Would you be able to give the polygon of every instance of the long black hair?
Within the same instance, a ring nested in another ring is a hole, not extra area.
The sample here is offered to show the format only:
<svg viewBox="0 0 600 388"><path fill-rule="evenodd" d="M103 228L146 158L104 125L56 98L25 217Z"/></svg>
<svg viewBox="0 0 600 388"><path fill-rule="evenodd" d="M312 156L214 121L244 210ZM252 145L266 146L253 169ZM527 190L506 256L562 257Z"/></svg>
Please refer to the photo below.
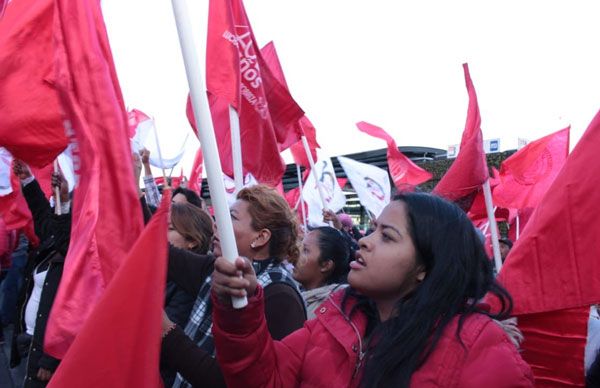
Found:
<svg viewBox="0 0 600 388"><path fill-rule="evenodd" d="M350 247L348 242L341 232L334 228L328 226L313 228L310 232L317 232L317 243L320 252L319 263L323 263L329 260L333 262L334 266L333 270L325 280L325 284L345 283L347 275L349 271L349 259Z"/></svg>
<svg viewBox="0 0 600 388"><path fill-rule="evenodd" d="M361 383L361 387L408 387L413 373L424 363L435 348L446 327L456 315L460 315L456 336L460 342L460 331L467 316L474 313L482 313L498 319L504 319L508 317L512 308L512 298L495 280L490 261L472 223L458 206L433 195L418 193L402 193L393 200L404 202L407 214L409 233L416 249L416 262L425 268L426 276L414 290L396 304L393 316L385 322L375 325L372 334L372 346L367 353L367 359ZM497 296L502 306L498 314L492 314L480 309L477 303L489 292ZM368 315L373 316L373 302L364 296L359 296L355 290L348 289L343 306L350 295L356 296L359 300L351 314L358 309L367 310Z"/></svg>

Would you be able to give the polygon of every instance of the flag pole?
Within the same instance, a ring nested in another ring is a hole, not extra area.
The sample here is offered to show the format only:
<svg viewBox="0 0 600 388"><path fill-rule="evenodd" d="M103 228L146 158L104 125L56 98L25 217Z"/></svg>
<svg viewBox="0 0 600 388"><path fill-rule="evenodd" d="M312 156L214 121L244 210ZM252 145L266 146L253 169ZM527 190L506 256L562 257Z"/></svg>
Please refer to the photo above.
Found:
<svg viewBox="0 0 600 388"><path fill-rule="evenodd" d="M311 168L311 174L313 174L314 179L318 189L319 194L323 209L327 209L327 205L325 199L322 186L318 178L317 173L315 168L315 164L307 141L306 136L302 135L301 139Z"/></svg>
<svg viewBox="0 0 600 388"><path fill-rule="evenodd" d="M60 192L60 187L56 187L54 188L55 202L55 214L58 215L62 215L61 205ZM54 159L54 172L59 174L59 170L58 159Z"/></svg>
<svg viewBox="0 0 600 388"><path fill-rule="evenodd" d="M161 166L162 173L164 181L165 187L170 187L169 183L168 185L167 177L162 156L161 149L157 133L156 122L154 118L155 117L152 117L153 125L153 129L155 140L157 146L157 150Z"/></svg>
<svg viewBox="0 0 600 388"><path fill-rule="evenodd" d="M516 223L516 232L515 237L517 241L519 239L520 231L520 223L519 210L517 210Z"/></svg>
<svg viewBox="0 0 600 388"><path fill-rule="evenodd" d="M491 188L488 178L483 184L483 188L488 219L491 230L490 229L494 259L497 273L499 273L502 266L498 237L498 231L493 206Z"/></svg>
<svg viewBox="0 0 600 388"><path fill-rule="evenodd" d="M187 7L186 0L172 0L172 4L188 81L194 116L199 127L204 129L198 133L203 153L211 199L219 232L223 256L232 263L237 259L238 253L224 185L214 129L210 112L203 76L205 72L204 64L200 60L194 47L193 32ZM234 308L239 309L247 305L247 297L237 298L232 297L232 304Z"/></svg>
<svg viewBox="0 0 600 388"><path fill-rule="evenodd" d="M235 196L243 187L244 183L243 168L242 157L241 140L239 116L233 106L229 105L229 113L231 137L231 142L233 162L233 167L235 191L234 190Z"/></svg>
<svg viewBox="0 0 600 388"><path fill-rule="evenodd" d="M301 172L300 167L297 163L296 166L299 185L299 191L300 195L299 198L301 209L301 214L302 214L304 229L306 233L307 230L307 221L305 211L303 196L303 186Z"/></svg>
<svg viewBox="0 0 600 388"><path fill-rule="evenodd" d="M305 135L302 135L301 137L304 148L307 155L307 158L310 164L311 169L311 173L316 183L323 210L328 210L328 209L323 190L321 183L318 178L312 154ZM329 226L333 227L333 221L328 221Z"/></svg>

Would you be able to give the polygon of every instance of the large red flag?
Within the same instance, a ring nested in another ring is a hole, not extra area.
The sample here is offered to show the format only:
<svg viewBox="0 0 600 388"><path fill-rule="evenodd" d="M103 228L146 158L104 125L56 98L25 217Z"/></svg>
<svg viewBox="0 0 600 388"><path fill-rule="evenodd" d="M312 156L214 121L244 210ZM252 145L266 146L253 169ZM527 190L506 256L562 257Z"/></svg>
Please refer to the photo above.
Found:
<svg viewBox="0 0 600 388"><path fill-rule="evenodd" d="M51 380L49 387L72 388L84 387L89 388L162 387L162 381L159 374L159 365L161 320L166 272L167 221L170 202L170 194L168 190L163 197L160 207L135 243L77 336L71 347Z"/></svg>
<svg viewBox="0 0 600 388"><path fill-rule="evenodd" d="M313 160L317 161L317 153L316 149L320 147L316 138L316 129L310 121L307 116L303 116L298 122L294 123L294 128L287 131L289 137L289 141L293 143L290 148L293 157L296 164L310 169L310 164L302 141L298 139L298 135L303 135L306 137ZM271 41L261 49L262 56L267 66L273 75L287 90L288 88L287 83L274 43Z"/></svg>
<svg viewBox="0 0 600 388"><path fill-rule="evenodd" d="M228 110L228 105L234 106L239 114L244 173L250 172L260 181L274 186L278 184L283 174L285 167L279 153L293 144L288 131L304 114L289 94L285 87L271 74L260 54L241 0L210 0L209 32L207 46L207 87L210 94L210 102L223 171L228 175L233 176Z"/></svg>
<svg viewBox="0 0 600 388"><path fill-rule="evenodd" d="M459 154L448 170L435 187L433 192L450 200L455 201L459 201L474 194L489 176L485 155L483 148L483 141L481 129L481 119L475 89L472 82L469 71L468 64L463 64L466 85L469 97L468 109L466 122L461 141ZM466 208L470 208L470 202Z"/></svg>
<svg viewBox="0 0 600 388"><path fill-rule="evenodd" d="M524 345L525 350L535 352L534 361L539 368L533 368L536 379L543 375L544 386L583 386L583 376L582 343L585 343L586 329L585 324L577 324L577 336L573 332L577 313L565 314L562 310L583 308L600 302L600 264L598 260L600 220L597 209L600 202L600 177L597 173L600 169L600 161L597 156L597 151L600 147L600 113L599 111L536 208L520 238L510 252L498 278L511 294L514 300L514 314L520 317L540 316L545 319L525 320L519 322L524 332L531 331L538 333L536 341L528 342L527 336ZM565 363L572 359L579 360L576 372L566 370ZM553 383L549 383L548 376L553 376Z"/></svg>
<svg viewBox="0 0 600 388"><path fill-rule="evenodd" d="M66 116L67 127L74 135L78 148L76 155L78 162L80 179L74 193L72 235L62 278L49 319L45 339L45 351L55 357L62 359L77 333L89 315L140 233L143 227L142 216L134 182L128 133L127 116L116 74L99 2L95 0L56 0L54 34L56 42L56 57L57 87Z"/></svg>
<svg viewBox="0 0 600 388"><path fill-rule="evenodd" d="M53 87L53 57L52 27L54 0L15 0L6 6L6 12L0 23L0 143L15 157L24 161L32 166L42 167L52 162L67 146L67 139L60 115L61 111L57 94Z"/></svg>
<svg viewBox="0 0 600 388"><path fill-rule="evenodd" d="M570 126L554 133L532 142L502 162L500 173L500 184L493 190L494 203L502 207L519 209L527 207L535 207L556 177L567 159L569 148L569 136Z"/></svg>
<svg viewBox="0 0 600 388"><path fill-rule="evenodd" d="M372 136L386 141L388 146L387 155L389 171L393 181L398 190L404 190L427 181L433 177L431 173L421 168L415 164L407 157L399 151L395 141L385 130L369 123L363 121L356 124L359 130Z"/></svg>

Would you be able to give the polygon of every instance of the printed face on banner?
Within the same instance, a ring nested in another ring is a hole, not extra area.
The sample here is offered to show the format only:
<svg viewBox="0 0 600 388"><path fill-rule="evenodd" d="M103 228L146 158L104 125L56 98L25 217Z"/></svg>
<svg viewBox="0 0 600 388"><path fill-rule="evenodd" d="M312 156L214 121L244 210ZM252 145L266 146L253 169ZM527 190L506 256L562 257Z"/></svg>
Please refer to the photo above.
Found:
<svg viewBox="0 0 600 388"><path fill-rule="evenodd" d="M371 178L367 176L364 179L368 188L369 188L370 192L373 196L381 201L384 201L386 196L385 192L383 188L378 182Z"/></svg>

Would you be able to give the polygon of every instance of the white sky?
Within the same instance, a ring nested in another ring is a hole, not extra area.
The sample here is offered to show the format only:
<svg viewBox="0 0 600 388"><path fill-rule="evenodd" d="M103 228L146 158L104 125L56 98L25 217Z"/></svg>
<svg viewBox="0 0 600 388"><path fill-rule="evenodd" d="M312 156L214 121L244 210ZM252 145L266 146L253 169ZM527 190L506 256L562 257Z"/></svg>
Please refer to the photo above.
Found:
<svg viewBox="0 0 600 388"><path fill-rule="evenodd" d="M394 0L245 0L245 6L260 47L274 40L292 94L316 127L318 140L326 154L337 155L385 147L384 143L358 131L354 123L364 120L384 128L395 138L399 146L427 146L446 149L448 145L459 143L466 116L467 96L461 63L468 62L479 100L484 138L501 138L501 149L516 148L518 136L533 140L571 124L571 148L576 142L600 107L600 22L600 2L584 0L569 1L507 0L503 1L431 0L410 1ZM190 129L185 116L185 100L188 89L170 0L103 0L102 5L121 86L128 107L139 109L155 117L165 158L174 155ZM200 47L206 23L207 0L188 0ZM183 162L184 172L188 175L198 142L190 136L189 150Z"/></svg>

